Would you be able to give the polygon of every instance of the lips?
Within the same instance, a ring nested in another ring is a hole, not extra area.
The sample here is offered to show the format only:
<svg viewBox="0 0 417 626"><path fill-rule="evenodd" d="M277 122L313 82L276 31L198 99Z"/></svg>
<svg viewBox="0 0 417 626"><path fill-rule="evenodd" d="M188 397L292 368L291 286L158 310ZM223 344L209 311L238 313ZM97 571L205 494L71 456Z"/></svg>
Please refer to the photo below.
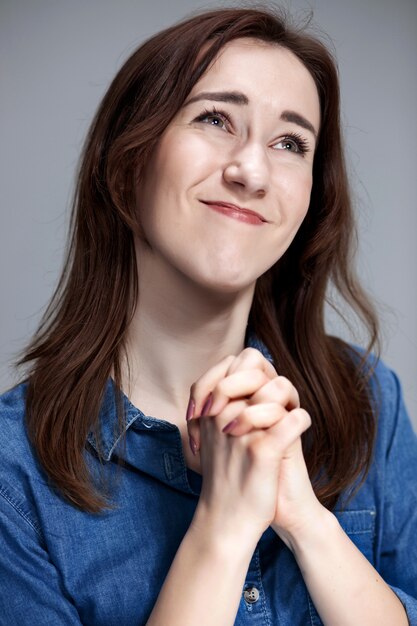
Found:
<svg viewBox="0 0 417 626"><path fill-rule="evenodd" d="M234 204L221 201L202 201L203 203L220 212L230 215L230 217L234 217L242 221L246 221L250 223L264 223L268 221L260 214L247 208L243 208Z"/></svg>

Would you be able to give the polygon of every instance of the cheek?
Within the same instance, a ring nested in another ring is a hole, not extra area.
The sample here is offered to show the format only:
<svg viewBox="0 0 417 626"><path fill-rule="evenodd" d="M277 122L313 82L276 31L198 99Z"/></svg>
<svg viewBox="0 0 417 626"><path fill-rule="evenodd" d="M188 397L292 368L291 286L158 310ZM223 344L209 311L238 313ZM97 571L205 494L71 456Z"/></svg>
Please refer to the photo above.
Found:
<svg viewBox="0 0 417 626"><path fill-rule="evenodd" d="M281 188L281 192L283 199L282 206L285 219L293 221L300 224L307 212L309 207L312 185L312 173L311 169L306 167L305 171L301 170L288 172L286 177L283 178L284 182Z"/></svg>
<svg viewBox="0 0 417 626"><path fill-rule="evenodd" d="M310 202L312 186L312 176L310 175L304 180L304 184L300 186L300 203L299 207L301 222L307 214Z"/></svg>
<svg viewBox="0 0 417 626"><path fill-rule="evenodd" d="M159 148L155 161L155 171L159 173L158 178L164 186L181 194L186 193L188 189L198 182L209 173L218 161L218 152L208 146L202 135L188 133L173 133L165 137Z"/></svg>

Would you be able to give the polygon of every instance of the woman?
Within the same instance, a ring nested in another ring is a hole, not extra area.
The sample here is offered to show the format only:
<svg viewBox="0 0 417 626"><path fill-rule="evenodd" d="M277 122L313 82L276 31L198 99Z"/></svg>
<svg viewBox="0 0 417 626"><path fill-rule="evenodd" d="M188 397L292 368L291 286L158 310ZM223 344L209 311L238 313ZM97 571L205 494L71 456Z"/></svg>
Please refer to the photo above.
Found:
<svg viewBox="0 0 417 626"><path fill-rule="evenodd" d="M30 364L25 382L2 396L1 515L3 547L0 559L4 624L146 624L150 626L260 624L417 624L416 484L417 446L394 374L369 354L377 340L377 325L371 306L348 267L352 222L340 136L338 81L334 62L320 41L288 27L273 11L224 9L200 14L152 37L125 63L108 90L89 133L80 170L67 265L42 326L20 362ZM366 352L326 335L322 313L330 279L369 327L371 338Z"/></svg>

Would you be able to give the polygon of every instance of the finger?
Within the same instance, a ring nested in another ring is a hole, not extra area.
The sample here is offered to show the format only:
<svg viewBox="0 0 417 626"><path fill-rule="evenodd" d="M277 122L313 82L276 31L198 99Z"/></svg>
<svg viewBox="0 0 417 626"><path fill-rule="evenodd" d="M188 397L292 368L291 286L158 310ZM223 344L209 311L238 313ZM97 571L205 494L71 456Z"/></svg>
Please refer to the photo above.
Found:
<svg viewBox="0 0 417 626"><path fill-rule="evenodd" d="M200 450L202 443L202 435L201 428L203 420L211 420L218 432L221 432L225 425L242 414L247 406L247 400L236 400L228 403L222 412L216 416L203 416L188 421L187 424L188 435L194 439L196 449ZM191 442L190 444L190 449L192 450Z"/></svg>
<svg viewBox="0 0 417 626"><path fill-rule="evenodd" d="M227 373L232 374L238 371L257 369L261 369L268 377L270 379L272 379L278 375L272 363L267 359L264 356L260 351L254 348L245 348L234 360L231 364Z"/></svg>
<svg viewBox="0 0 417 626"><path fill-rule="evenodd" d="M257 429L264 429L269 428L282 419L289 412L280 404L275 402L273 403L266 403L249 406L246 406L240 414L234 418L223 428L223 432L235 436L241 436Z"/></svg>
<svg viewBox="0 0 417 626"><path fill-rule="evenodd" d="M287 418L292 425L294 429L298 429L299 435L299 439L303 433L311 426L312 422L311 418L308 412L300 407L288 412ZM286 447L284 453L282 457L283 459L287 458L287 454L291 449L294 450L294 443L298 440L296 438L291 444ZM299 443L301 447L301 439Z"/></svg>
<svg viewBox="0 0 417 626"><path fill-rule="evenodd" d="M208 397L218 382L225 377L230 366L236 357L232 355L229 355L206 372L196 381L190 386L190 396L187 411L187 421L192 419L193 417L201 415L203 407L207 402Z"/></svg>
<svg viewBox="0 0 417 626"><path fill-rule="evenodd" d="M252 396L249 401L252 404L275 402L279 403L289 411L300 407L300 401L298 392L292 383L286 378L282 376L276 376L273 380L269 381L257 391Z"/></svg>
<svg viewBox="0 0 417 626"><path fill-rule="evenodd" d="M195 457L197 455L200 449L201 443L201 429L200 418L193 418L187 422L188 439L189 443L189 447Z"/></svg>
<svg viewBox="0 0 417 626"><path fill-rule="evenodd" d="M268 429L255 431L246 436L254 438L249 445L248 450L251 454L251 460L254 467L259 467L264 472L268 466L272 471L278 469L282 460L289 458L296 448L296 442L300 439L302 434L311 424L311 420L307 412L302 409L295 409L294 412L288 412L283 419Z"/></svg>
<svg viewBox="0 0 417 626"><path fill-rule="evenodd" d="M212 391L212 401L209 409L210 415L217 415L223 410L230 400L235 399L247 398L251 396L263 386L270 381L264 371L260 369L239 371L226 377L220 381Z"/></svg>
<svg viewBox="0 0 417 626"><path fill-rule="evenodd" d="M237 356L230 355L210 369L193 384L190 389L190 396L187 411L187 421L195 416L199 416L209 411L213 399L210 395L216 384L227 375L242 370L259 369L264 372L269 380L277 376L277 372L271 363L264 357L260 351L253 348L246 348Z"/></svg>
<svg viewBox="0 0 417 626"><path fill-rule="evenodd" d="M268 429L264 430L267 437L276 447L276 451L280 454L281 458L285 457L286 450L291 447L294 443L311 425L311 419L309 414L304 409L298 408L288 412L279 422L278 422Z"/></svg>

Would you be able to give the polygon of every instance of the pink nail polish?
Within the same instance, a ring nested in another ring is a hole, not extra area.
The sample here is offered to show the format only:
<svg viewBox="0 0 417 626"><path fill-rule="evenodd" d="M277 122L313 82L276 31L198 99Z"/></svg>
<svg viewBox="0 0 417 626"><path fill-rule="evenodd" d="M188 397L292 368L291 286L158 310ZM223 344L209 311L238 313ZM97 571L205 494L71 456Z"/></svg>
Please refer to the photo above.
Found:
<svg viewBox="0 0 417 626"><path fill-rule="evenodd" d="M197 445L195 441L191 435L189 435L189 444L192 452L194 456L196 456L197 450Z"/></svg>
<svg viewBox="0 0 417 626"><path fill-rule="evenodd" d="M223 433L227 433L231 431L238 423L238 419L236 418L227 424L222 430Z"/></svg>
<svg viewBox="0 0 417 626"><path fill-rule="evenodd" d="M193 398L190 398L187 409L186 414L186 420L189 421L194 415L195 406L195 402Z"/></svg>
<svg viewBox="0 0 417 626"><path fill-rule="evenodd" d="M212 403L213 397L211 391L209 395L206 400L206 401L203 406L201 413L202 416L207 415L209 410L210 410Z"/></svg>

